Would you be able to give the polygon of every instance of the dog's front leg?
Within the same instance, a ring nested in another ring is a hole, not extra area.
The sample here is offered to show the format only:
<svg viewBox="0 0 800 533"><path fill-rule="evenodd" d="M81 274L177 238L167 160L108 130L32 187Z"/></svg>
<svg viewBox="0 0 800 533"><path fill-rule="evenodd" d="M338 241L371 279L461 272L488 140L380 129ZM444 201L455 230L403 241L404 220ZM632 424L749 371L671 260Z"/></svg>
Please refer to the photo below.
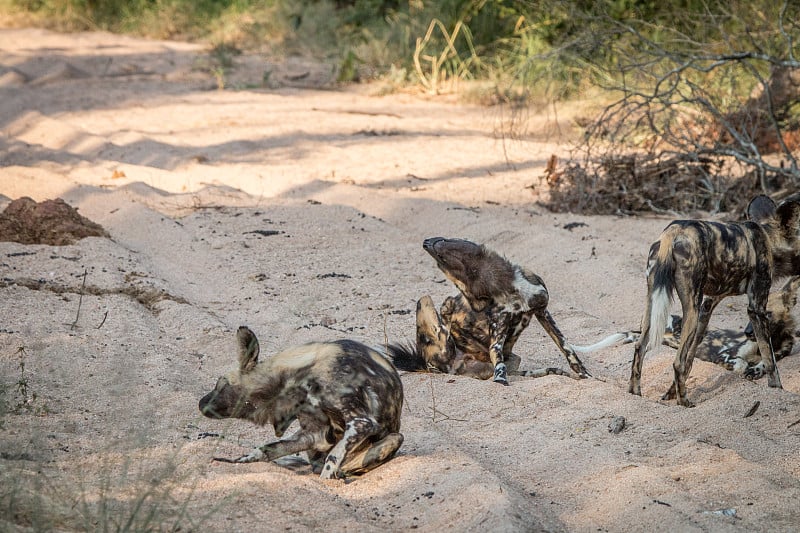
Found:
<svg viewBox="0 0 800 533"><path fill-rule="evenodd" d="M349 458L348 454L361 445L364 440L373 435L378 431L379 427L377 423L374 419L367 417L355 417L346 423L344 433L342 438L329 452L326 458L320 477L323 479L333 479L344 476L341 470L342 464Z"/></svg>
<svg viewBox="0 0 800 533"><path fill-rule="evenodd" d="M528 326L533 312L530 311L525 313L515 313L510 315L508 335L504 344L503 349L504 361L508 364L510 358L515 357L513 353L513 348L521 334Z"/></svg>
<svg viewBox="0 0 800 533"><path fill-rule="evenodd" d="M752 379L758 374L766 374L768 377L768 386L775 388L782 388L782 386L776 362L775 354L773 349L769 335L768 318L763 305L757 307L752 303L748 307L748 313L755 335L761 357L761 362L757 365L748 368L745 372L745 377Z"/></svg>
<svg viewBox="0 0 800 533"><path fill-rule="evenodd" d="M255 449L249 454L235 459L231 459L219 457L213 457L214 461L233 463L249 463L261 461L271 461L285 456L315 448L319 443L325 441L325 436L321 434L306 432L301 430L291 437L286 439L266 444Z"/></svg>
<svg viewBox="0 0 800 533"><path fill-rule="evenodd" d="M510 314L491 310L489 312L490 345L489 352L490 360L494 368L494 374L493 381L508 386L508 373L504 358L504 347L508 335L510 322Z"/></svg>
<svg viewBox="0 0 800 533"><path fill-rule="evenodd" d="M554 341L557 345L559 349L566 358L572 370L581 378L586 378L591 377L591 375L580 360L575 352L572 348L566 341L562 333L557 326L553 318L547 310L543 310L535 312L535 316L548 334Z"/></svg>

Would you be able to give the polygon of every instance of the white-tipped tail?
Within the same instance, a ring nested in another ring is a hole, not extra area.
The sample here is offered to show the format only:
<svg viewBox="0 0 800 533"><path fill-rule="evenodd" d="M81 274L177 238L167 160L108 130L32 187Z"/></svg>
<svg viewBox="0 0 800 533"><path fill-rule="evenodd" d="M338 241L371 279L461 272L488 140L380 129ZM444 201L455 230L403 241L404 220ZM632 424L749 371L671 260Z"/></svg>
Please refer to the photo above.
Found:
<svg viewBox="0 0 800 533"><path fill-rule="evenodd" d="M649 325L649 334L648 343L645 349L645 353L650 351L661 345L665 332L666 327L670 314L670 294L665 288L661 287L653 290L651 297L651 307Z"/></svg>
<svg viewBox="0 0 800 533"><path fill-rule="evenodd" d="M627 343L633 342L636 340L634 334L621 332L619 333L613 334L589 346L571 345L574 351L578 353L587 353L611 346L620 342Z"/></svg>

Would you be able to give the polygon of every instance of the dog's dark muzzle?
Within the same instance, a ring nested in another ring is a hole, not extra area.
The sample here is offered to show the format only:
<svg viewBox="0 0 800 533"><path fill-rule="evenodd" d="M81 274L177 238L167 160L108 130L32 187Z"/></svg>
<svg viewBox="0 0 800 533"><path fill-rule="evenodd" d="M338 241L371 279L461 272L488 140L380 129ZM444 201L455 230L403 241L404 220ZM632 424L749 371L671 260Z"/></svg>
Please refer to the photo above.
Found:
<svg viewBox="0 0 800 533"><path fill-rule="evenodd" d="M423 241L423 248L426 252L431 253L433 252L436 244L440 242L447 240L442 237L431 237L433 238L428 238Z"/></svg>

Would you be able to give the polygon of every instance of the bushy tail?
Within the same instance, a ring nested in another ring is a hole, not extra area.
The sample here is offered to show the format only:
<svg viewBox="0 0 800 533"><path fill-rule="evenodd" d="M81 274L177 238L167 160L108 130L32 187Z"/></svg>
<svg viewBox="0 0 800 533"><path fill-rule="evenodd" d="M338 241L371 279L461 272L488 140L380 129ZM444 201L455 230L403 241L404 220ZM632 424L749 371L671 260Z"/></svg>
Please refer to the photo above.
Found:
<svg viewBox="0 0 800 533"><path fill-rule="evenodd" d="M659 346L662 342L670 315L670 305L673 300L675 268L675 262L672 252L672 240L670 236L664 236L659 244L656 256L649 273L649 279L650 315L644 319L649 321L649 328L645 328L645 323L642 324L642 331L648 329L648 342L644 352L652 350Z"/></svg>
<svg viewBox="0 0 800 533"><path fill-rule="evenodd" d="M427 365L422 355L413 344L408 343L406 344L390 344L380 349L384 354L393 364L397 370L417 372L422 372L427 371Z"/></svg>
<svg viewBox="0 0 800 533"><path fill-rule="evenodd" d="M608 347L621 342L624 344L635 342L637 334L633 332L620 332L611 335L591 345L586 346L578 345L570 345L576 353L588 353Z"/></svg>

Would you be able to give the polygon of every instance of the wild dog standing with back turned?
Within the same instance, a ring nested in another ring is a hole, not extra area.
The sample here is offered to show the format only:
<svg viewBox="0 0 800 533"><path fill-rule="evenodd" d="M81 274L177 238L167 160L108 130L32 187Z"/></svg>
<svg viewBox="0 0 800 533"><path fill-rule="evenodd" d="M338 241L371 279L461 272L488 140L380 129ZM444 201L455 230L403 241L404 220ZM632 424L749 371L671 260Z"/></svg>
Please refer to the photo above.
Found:
<svg viewBox="0 0 800 533"><path fill-rule="evenodd" d="M749 221L729 223L689 220L674 221L663 231L660 239L650 247L647 271L648 293L641 328L641 338L636 342L629 384L629 393L641 395L640 381L644 355L661 343L669 313L669 306L673 292L677 292L682 308L681 339L674 363L674 382L662 399L676 398L679 405L692 406L686 397L686 382L697 349L704 336L711 314L718 303L727 296L742 294L748 295L748 312L769 386L780 388L781 384L768 334L766 307L772 279L800 273L800 244L797 236L800 206L796 196L777 205L767 196L761 195L752 200L747 209Z"/></svg>
<svg viewBox="0 0 800 533"><path fill-rule="evenodd" d="M531 317L536 317L564 355L573 371L581 378L591 376L578 357L576 347L567 342L547 309L549 294L541 278L528 270L512 263L485 247L466 240L436 237L424 240L423 247L436 261L437 265L456 286L462 294L446 299L441 309L441 316L437 313L429 296L422 297L417 305L417 345L415 353L430 369L486 379L491 375L496 382L508 385L508 372L516 373L521 359L511 351L522 331L529 325ZM625 334L616 334L591 347L579 347L588 352L624 339ZM564 374L561 370L550 368L524 374L529 375ZM396 358L395 362L400 369L405 365Z"/></svg>
<svg viewBox="0 0 800 533"><path fill-rule="evenodd" d="M260 425L272 424L276 436L280 438L295 419L301 428L290 437L261 446L249 454L234 460L216 459L227 462L244 463L270 460L305 451L315 471L321 470L321 478L328 479L364 473L391 459L404 441L399 431L403 396L402 384L396 370L382 354L358 342L350 340L308 344L288 349L263 361L258 361L259 345L255 334L246 327L240 327L237 333L239 348L239 368L218 379L215 389L199 401L200 412L210 418L242 418Z"/></svg>

